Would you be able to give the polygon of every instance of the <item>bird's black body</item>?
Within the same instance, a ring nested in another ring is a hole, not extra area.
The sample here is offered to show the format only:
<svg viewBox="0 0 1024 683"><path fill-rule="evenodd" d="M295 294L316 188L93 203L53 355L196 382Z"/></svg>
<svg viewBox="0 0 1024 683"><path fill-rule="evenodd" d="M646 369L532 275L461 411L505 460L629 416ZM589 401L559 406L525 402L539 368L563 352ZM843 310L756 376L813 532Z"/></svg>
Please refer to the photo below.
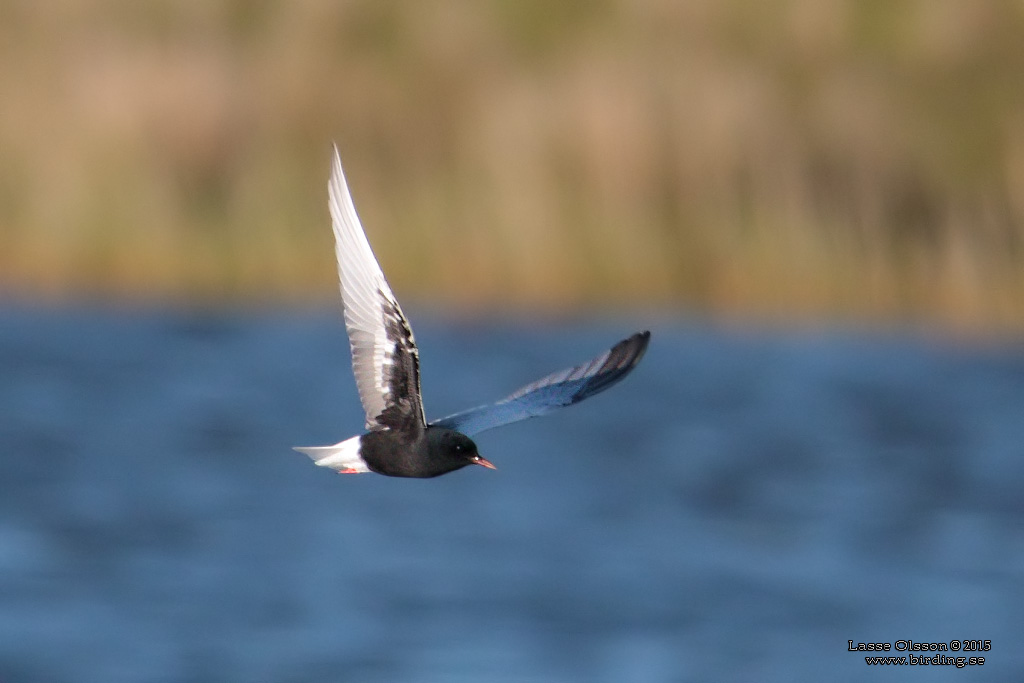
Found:
<svg viewBox="0 0 1024 683"><path fill-rule="evenodd" d="M392 430L371 431L361 436L360 449L363 459L371 471L394 477L429 478L438 476L472 464L482 464L493 467L479 456L475 443L468 437L456 431L439 427L429 426L415 434L404 433Z"/></svg>

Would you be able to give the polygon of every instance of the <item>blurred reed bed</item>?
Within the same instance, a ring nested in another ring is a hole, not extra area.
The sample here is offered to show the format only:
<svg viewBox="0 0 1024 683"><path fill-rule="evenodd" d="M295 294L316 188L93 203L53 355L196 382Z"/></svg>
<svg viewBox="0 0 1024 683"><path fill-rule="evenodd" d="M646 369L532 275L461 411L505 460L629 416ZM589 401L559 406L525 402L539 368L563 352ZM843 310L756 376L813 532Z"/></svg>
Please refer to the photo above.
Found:
<svg viewBox="0 0 1024 683"><path fill-rule="evenodd" d="M174 2L7 0L0 9L0 285L17 296L217 301L334 300L334 264L325 195L330 140L338 142L361 217L398 295L467 308L684 307L722 315L817 316L915 320L969 329L1024 329L1024 7L1013 1L717 0L509 0Z"/></svg>

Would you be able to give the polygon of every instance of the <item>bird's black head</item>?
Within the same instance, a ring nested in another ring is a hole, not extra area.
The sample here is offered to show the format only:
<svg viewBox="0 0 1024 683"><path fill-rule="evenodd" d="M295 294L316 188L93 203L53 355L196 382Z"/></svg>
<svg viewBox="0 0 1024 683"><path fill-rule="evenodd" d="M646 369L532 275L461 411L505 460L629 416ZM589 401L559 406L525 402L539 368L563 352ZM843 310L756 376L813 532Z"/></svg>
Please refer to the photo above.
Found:
<svg viewBox="0 0 1024 683"><path fill-rule="evenodd" d="M437 464L445 466L447 471L458 469L467 465L476 464L492 469L496 469L494 465L479 455L476 444L468 437L457 431L436 427L428 428L427 435L431 460Z"/></svg>

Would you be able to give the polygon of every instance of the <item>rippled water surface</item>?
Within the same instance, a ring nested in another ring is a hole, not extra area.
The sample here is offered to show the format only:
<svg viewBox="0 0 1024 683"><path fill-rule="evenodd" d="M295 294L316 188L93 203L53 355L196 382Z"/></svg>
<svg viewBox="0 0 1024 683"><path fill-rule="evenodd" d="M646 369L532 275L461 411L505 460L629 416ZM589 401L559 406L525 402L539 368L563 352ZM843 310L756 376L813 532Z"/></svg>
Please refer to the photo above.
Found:
<svg viewBox="0 0 1024 683"><path fill-rule="evenodd" d="M337 315L72 311L37 311L9 307L0 311L0 676L7 681L608 681L1007 681L1024 679L1024 352L1009 345L972 351L901 336L725 331L691 321L655 321L650 352L633 376L609 392L561 413L478 435L480 449L499 469L470 468L426 482L336 474L313 466L289 447L333 442L358 432L363 420ZM422 314L413 318L422 353L426 410L431 418L492 399L548 372L583 360L643 325L635 320L554 325L460 321ZM847 642L901 640L991 639L983 667L917 666L868 667Z"/></svg>

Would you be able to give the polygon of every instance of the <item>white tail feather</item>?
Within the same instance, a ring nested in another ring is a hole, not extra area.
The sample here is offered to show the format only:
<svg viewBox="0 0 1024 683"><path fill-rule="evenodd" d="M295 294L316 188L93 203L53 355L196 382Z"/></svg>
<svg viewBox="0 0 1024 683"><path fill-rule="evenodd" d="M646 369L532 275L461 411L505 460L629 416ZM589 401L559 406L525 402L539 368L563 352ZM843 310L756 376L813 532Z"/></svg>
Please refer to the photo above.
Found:
<svg viewBox="0 0 1024 683"><path fill-rule="evenodd" d="M333 469L340 472L359 473L370 471L365 462L359 454L360 437L356 436L334 445L313 447L294 447L295 450L309 456L316 465Z"/></svg>

